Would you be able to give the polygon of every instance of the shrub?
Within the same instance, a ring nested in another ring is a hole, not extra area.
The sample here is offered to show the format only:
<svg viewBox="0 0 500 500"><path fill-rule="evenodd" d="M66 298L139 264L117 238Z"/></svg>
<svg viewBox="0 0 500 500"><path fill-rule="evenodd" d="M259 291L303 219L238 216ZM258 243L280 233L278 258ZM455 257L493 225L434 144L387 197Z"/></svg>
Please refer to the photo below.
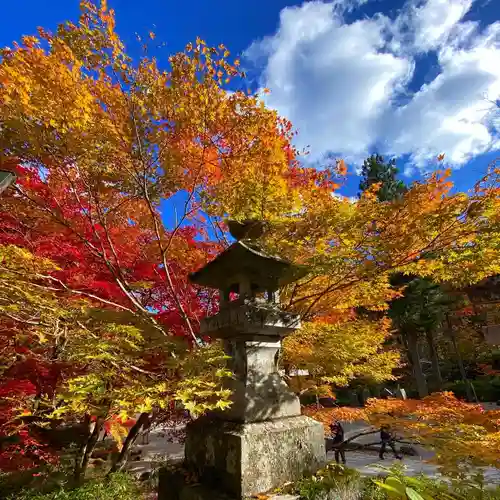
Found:
<svg viewBox="0 0 500 500"><path fill-rule="evenodd" d="M372 478L365 478L361 494L361 500L387 500L387 496L385 492L377 485L375 483Z"/></svg>
<svg viewBox="0 0 500 500"><path fill-rule="evenodd" d="M306 477L291 485L279 491L279 493L286 493L298 495L305 500L356 500L361 499L362 483L360 474L355 470L346 468L335 463L330 463L323 469L319 470L316 474Z"/></svg>
<svg viewBox="0 0 500 500"><path fill-rule="evenodd" d="M418 477L409 477L404 475L404 469L400 466L396 466L386 470L390 473L383 481L373 481L380 489L386 493L386 498L392 499L427 500L500 500L500 487L493 489L488 487L485 482L483 474L479 473L466 479L454 480L449 482L433 478L429 478L422 475ZM367 500L373 497L365 496Z"/></svg>
<svg viewBox="0 0 500 500"><path fill-rule="evenodd" d="M474 389L479 400L485 402L493 402L500 399L500 377L497 376L493 377L482 377L470 382L474 385ZM462 399L466 397L466 390L464 381L460 380L459 381L449 382L444 385L444 390L453 392L457 397Z"/></svg>
<svg viewBox="0 0 500 500"><path fill-rule="evenodd" d="M487 486L484 481L484 477L480 473L467 479L447 481L422 476L418 477L407 477L403 466L397 465L390 468L381 468L381 475L378 479L361 478L360 473L354 470L332 463L316 473L280 490L279 493L286 493L298 495L304 500L434 500L500 500L500 486L495 489Z"/></svg>
<svg viewBox="0 0 500 500"><path fill-rule="evenodd" d="M138 486L131 475L124 473L117 473L112 475L107 479L97 479L84 483L82 486L70 489L68 488L60 488L49 493L41 493L31 489L22 491L13 496L8 500L103 500L137 500L142 497Z"/></svg>

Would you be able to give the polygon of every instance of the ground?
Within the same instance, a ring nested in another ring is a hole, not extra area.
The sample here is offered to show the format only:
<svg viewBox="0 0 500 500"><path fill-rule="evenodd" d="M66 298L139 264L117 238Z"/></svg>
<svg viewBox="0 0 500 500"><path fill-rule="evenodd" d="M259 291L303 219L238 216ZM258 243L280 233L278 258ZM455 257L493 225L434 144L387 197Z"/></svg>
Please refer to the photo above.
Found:
<svg viewBox="0 0 500 500"><path fill-rule="evenodd" d="M174 442L168 442L167 435L169 434L168 429L152 430L149 439L149 444L139 444L133 449L142 451L140 461L130 461L127 468L130 472L139 475L166 461L177 461L182 460L184 453L183 444ZM374 476L381 473L380 466L388 467L395 463L401 463L401 461L394 459L389 451L384 461L380 460L377 452L369 451L346 451L347 466L359 470L363 475ZM402 462L407 469L407 474L413 476L423 473L431 478L439 475L435 466L425 461L432 455L424 450L419 450L420 456L412 457L405 456ZM489 468L484 470L486 482L493 485L500 484L500 469ZM346 437L358 432L363 428L365 424L351 424L346 430ZM327 454L329 460L334 460L333 451Z"/></svg>

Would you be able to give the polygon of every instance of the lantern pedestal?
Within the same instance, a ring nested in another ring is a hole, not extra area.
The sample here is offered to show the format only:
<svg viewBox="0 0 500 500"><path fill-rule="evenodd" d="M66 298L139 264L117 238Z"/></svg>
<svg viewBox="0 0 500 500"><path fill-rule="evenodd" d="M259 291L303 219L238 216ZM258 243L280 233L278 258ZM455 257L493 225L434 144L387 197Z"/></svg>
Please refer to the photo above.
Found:
<svg viewBox="0 0 500 500"><path fill-rule="evenodd" d="M325 449L324 432L322 424L302 415L263 422L243 423L228 422L206 418L200 418L189 424L185 449L186 466L198 475L203 484L237 498L243 498L269 491L278 486L298 479L306 473L313 473L325 464Z"/></svg>

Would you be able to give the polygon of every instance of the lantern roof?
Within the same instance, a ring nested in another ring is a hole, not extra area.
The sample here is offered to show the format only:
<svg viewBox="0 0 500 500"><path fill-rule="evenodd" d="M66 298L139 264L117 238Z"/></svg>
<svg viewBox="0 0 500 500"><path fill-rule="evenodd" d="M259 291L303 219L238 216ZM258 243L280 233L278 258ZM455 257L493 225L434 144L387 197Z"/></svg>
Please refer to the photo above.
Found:
<svg viewBox="0 0 500 500"><path fill-rule="evenodd" d="M295 265L279 257L265 254L254 242L241 240L236 242L198 271L190 275L191 282L200 285L221 290L238 291L234 287L244 280L251 283L252 291L256 293L277 289L298 280L308 272L305 266Z"/></svg>

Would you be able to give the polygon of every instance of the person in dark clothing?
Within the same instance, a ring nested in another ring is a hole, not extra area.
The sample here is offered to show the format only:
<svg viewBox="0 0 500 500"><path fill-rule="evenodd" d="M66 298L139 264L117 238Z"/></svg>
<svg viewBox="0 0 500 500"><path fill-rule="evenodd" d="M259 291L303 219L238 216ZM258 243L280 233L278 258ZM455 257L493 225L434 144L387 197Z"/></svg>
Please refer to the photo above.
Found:
<svg viewBox="0 0 500 500"><path fill-rule="evenodd" d="M331 432L333 439L333 447L335 451L335 459L337 463L340 463L340 458L342 459L342 463L345 464L346 462L345 451L343 447L344 439L344 429L339 421L334 421L330 426Z"/></svg>
<svg viewBox="0 0 500 500"><path fill-rule="evenodd" d="M398 453L395 444L395 437L391 432L389 426L382 426L380 430L381 446L379 454L379 458L384 461L384 454L388 445L391 450L394 454L395 458L402 460L402 456Z"/></svg>

